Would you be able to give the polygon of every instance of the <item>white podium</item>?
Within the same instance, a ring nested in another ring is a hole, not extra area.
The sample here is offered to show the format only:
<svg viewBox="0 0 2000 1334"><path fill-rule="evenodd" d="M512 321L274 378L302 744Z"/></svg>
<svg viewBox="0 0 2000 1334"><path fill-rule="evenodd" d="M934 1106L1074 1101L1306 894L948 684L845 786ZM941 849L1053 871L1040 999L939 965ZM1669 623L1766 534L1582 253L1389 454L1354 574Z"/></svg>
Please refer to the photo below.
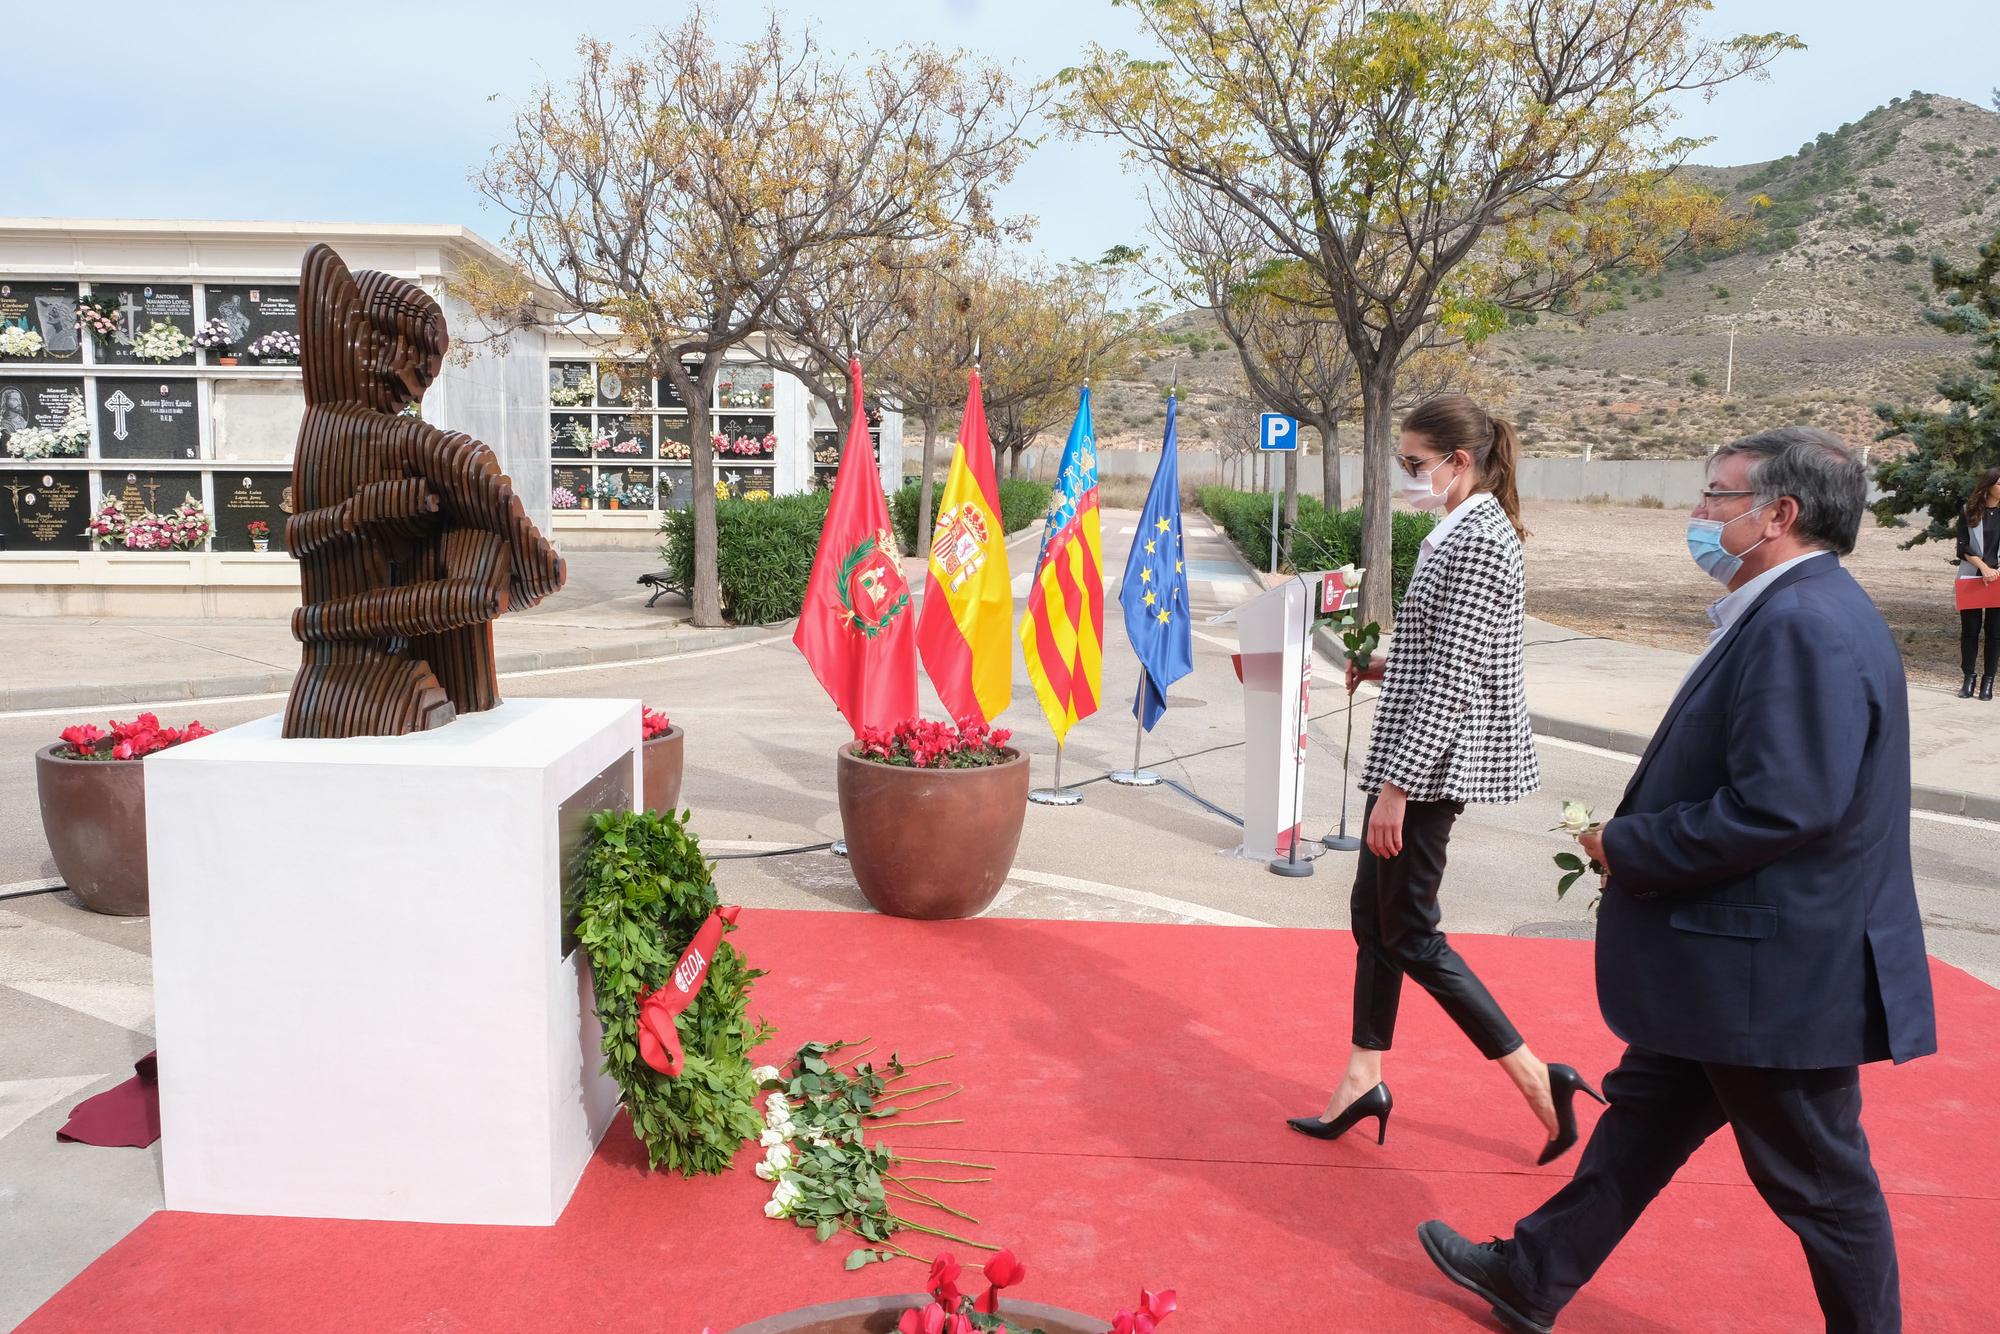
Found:
<svg viewBox="0 0 2000 1334"><path fill-rule="evenodd" d="M1303 780L1311 671L1309 640L1319 575L1293 576L1217 618L1214 623L1235 623L1239 639L1238 668L1243 687L1245 749L1243 839L1238 855L1267 861L1287 855L1298 837L1304 798Z"/></svg>
<svg viewBox="0 0 2000 1334"><path fill-rule="evenodd" d="M545 1226L557 1221L618 1104L617 1086L603 1075L587 963L564 946L560 888L590 810L631 807L638 788L639 703L631 700L524 699L461 718L441 730L395 738L284 740L274 715L148 758L146 792L165 1207L182 1211Z"/></svg>

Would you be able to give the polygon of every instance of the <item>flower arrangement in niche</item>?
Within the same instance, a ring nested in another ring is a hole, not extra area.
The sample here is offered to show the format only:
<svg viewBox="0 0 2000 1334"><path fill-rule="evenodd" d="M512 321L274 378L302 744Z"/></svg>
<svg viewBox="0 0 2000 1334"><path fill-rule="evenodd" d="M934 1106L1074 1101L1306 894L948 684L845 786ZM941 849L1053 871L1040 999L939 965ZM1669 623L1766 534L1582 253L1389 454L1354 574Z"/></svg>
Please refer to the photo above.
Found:
<svg viewBox="0 0 2000 1334"><path fill-rule="evenodd" d="M294 362L300 357L300 343L297 335L293 332L280 330L267 333L252 341L246 350L252 356L263 362Z"/></svg>
<svg viewBox="0 0 2000 1334"><path fill-rule="evenodd" d="M203 545L213 533L213 524L204 507L191 495L186 495L182 503L169 513L161 515L149 511L126 519L122 537L128 551L193 551Z"/></svg>
<svg viewBox="0 0 2000 1334"><path fill-rule="evenodd" d="M82 395L72 393L70 397L63 422L57 428L28 427L14 432L8 439L7 452L14 457L26 459L78 456L87 450L90 439L90 425Z"/></svg>
<svg viewBox="0 0 2000 1334"><path fill-rule="evenodd" d="M189 335L170 323L154 321L133 340L132 354L139 359L163 362L175 360L189 354L195 345Z"/></svg>
<svg viewBox="0 0 2000 1334"><path fill-rule="evenodd" d="M623 489L614 477L602 476L597 479L589 489L589 493L594 499L605 502L623 499Z"/></svg>
<svg viewBox="0 0 2000 1334"><path fill-rule="evenodd" d="M549 398L553 406L583 406L594 402L596 397L596 383L593 377L586 377L575 382L561 380L551 383ZM557 377L562 372L553 372Z"/></svg>
<svg viewBox="0 0 2000 1334"><path fill-rule="evenodd" d="M742 496L743 500L754 503L769 501L771 497L771 492L763 489L752 489L744 492Z"/></svg>
<svg viewBox="0 0 2000 1334"><path fill-rule="evenodd" d="M568 424L558 428L553 443L585 452L592 450L593 438L588 428L580 422Z"/></svg>
<svg viewBox="0 0 2000 1334"><path fill-rule="evenodd" d="M85 525L85 535L94 547L102 547L111 542L124 540L128 526L128 518L120 502L115 499L106 499Z"/></svg>
<svg viewBox="0 0 2000 1334"><path fill-rule="evenodd" d="M691 458L692 450L691 445L685 442L670 440L664 440L660 446L661 457L665 459L685 461Z"/></svg>
<svg viewBox="0 0 2000 1334"><path fill-rule="evenodd" d="M644 444L636 438L628 438L611 445L611 453L622 456L638 456L644 453Z"/></svg>
<svg viewBox="0 0 2000 1334"><path fill-rule="evenodd" d="M775 448L777 442L774 434L767 434L762 437L744 436L729 437L717 432L711 438L711 445L717 454L741 457L763 457L769 455Z"/></svg>
<svg viewBox="0 0 2000 1334"><path fill-rule="evenodd" d="M227 322L219 318L212 318L201 325L194 336L194 345L209 351L226 351L234 346L234 338Z"/></svg>
<svg viewBox="0 0 2000 1334"><path fill-rule="evenodd" d="M578 508L579 500L577 494L566 487L556 485L551 492L551 509L569 510Z"/></svg>
<svg viewBox="0 0 2000 1334"><path fill-rule="evenodd" d="M38 356L43 351L45 344L41 334L24 326L8 325L0 327L0 356L23 358Z"/></svg>
<svg viewBox="0 0 2000 1334"><path fill-rule="evenodd" d="M638 508L650 508L655 502L655 494L653 488L643 483L631 483L624 488L624 504Z"/></svg>
<svg viewBox="0 0 2000 1334"><path fill-rule="evenodd" d="M1014 757L1007 748L1012 736L1009 729L993 729L975 718L953 725L915 718L888 729L865 728L853 749L856 758L899 767L932 768L966 768L987 767L1004 763Z"/></svg>
<svg viewBox="0 0 2000 1334"><path fill-rule="evenodd" d="M120 330L120 325L117 315L117 306L109 298L93 297L83 297L78 300L77 317L79 326L94 338L101 349L116 343Z"/></svg>
<svg viewBox="0 0 2000 1334"><path fill-rule="evenodd" d="M107 731L92 724L78 724L65 729L60 733L61 744L54 754L61 759L95 761L123 761L143 758L147 755L212 734L212 730L193 720L183 729L162 727L154 713L144 713L128 724L110 720Z"/></svg>

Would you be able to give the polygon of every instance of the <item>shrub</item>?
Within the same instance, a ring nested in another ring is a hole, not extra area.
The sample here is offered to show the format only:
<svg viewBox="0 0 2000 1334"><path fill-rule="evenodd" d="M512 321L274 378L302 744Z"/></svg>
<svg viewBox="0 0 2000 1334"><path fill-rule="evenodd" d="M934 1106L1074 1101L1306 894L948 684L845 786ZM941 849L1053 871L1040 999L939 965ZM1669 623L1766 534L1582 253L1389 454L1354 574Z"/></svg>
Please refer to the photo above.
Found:
<svg viewBox="0 0 2000 1334"><path fill-rule="evenodd" d="M1299 496L1298 521L1292 537L1295 566L1322 570L1360 561L1361 512L1358 507L1331 514L1312 496ZM1224 487L1204 487L1197 492L1197 504L1217 522L1254 567L1261 569L1269 561L1271 535L1271 498L1268 493L1238 491ZM1421 542L1437 522L1432 514L1397 510L1392 515L1392 598L1399 605L1414 568Z"/></svg>
<svg viewBox="0 0 2000 1334"><path fill-rule="evenodd" d="M1690 383L1696 387L1706 387L1710 382L1710 377L1703 371L1694 371L1689 377Z"/></svg>
<svg viewBox="0 0 2000 1334"><path fill-rule="evenodd" d="M801 610L831 491L752 501L733 498L718 500L716 507L718 563L722 605L737 624L762 624L796 617ZM660 529L666 539L662 551L666 566L681 587L693 586L693 511L674 510L664 515Z"/></svg>
<svg viewBox="0 0 2000 1334"><path fill-rule="evenodd" d="M1917 256L1914 247L1907 243L1903 243L1898 246L1891 256L1894 261L1901 264L1909 264L1915 261Z"/></svg>

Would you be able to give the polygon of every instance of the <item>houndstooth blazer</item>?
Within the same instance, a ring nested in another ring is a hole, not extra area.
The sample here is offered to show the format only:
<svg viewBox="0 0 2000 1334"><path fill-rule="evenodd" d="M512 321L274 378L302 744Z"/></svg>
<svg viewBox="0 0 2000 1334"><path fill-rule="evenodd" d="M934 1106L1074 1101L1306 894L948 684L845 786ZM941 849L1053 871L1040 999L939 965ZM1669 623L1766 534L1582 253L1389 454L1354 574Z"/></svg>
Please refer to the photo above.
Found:
<svg viewBox="0 0 2000 1334"><path fill-rule="evenodd" d="M1500 504L1484 492L1467 502L1472 508L1446 535L1441 545L1421 561L1399 611L1361 784L1371 795L1392 781L1414 801L1448 800L1486 804L1510 803L1540 788L1540 774L1526 706L1523 658L1525 575L1520 542Z"/></svg>

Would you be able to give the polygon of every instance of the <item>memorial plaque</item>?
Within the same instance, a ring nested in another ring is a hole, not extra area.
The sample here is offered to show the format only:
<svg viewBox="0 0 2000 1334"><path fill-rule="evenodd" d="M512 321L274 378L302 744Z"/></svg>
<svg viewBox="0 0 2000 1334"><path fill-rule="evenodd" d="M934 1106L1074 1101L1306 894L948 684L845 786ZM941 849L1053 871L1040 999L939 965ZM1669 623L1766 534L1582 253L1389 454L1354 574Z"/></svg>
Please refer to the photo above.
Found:
<svg viewBox="0 0 2000 1334"><path fill-rule="evenodd" d="M591 365L587 362L571 361L558 361L550 363L549 372L550 404L556 407L590 406L595 400Z"/></svg>
<svg viewBox="0 0 2000 1334"><path fill-rule="evenodd" d="M277 332L299 333L298 288L294 285L227 285L207 284L205 288L205 307L209 320L220 319L232 334L231 355L248 356L250 344L268 333Z"/></svg>
<svg viewBox="0 0 2000 1334"><path fill-rule="evenodd" d="M602 407L620 407L643 408L652 406L652 381L643 363L616 363L607 362L599 366L597 383L598 405Z"/></svg>
<svg viewBox="0 0 2000 1334"><path fill-rule="evenodd" d="M255 550L255 536L249 530L250 522L261 521L268 527L265 536L270 551L284 551L284 527L290 511L290 472L234 473L214 473L216 507L213 548L218 551L246 552Z"/></svg>
<svg viewBox="0 0 2000 1334"><path fill-rule="evenodd" d="M59 429L67 418L72 398L82 399L85 383L79 378L37 377L10 377L0 378L0 452L4 450L13 433L31 426L50 430Z"/></svg>
<svg viewBox="0 0 2000 1334"><path fill-rule="evenodd" d="M577 947L577 904L585 887L582 879L590 850L593 814L606 811L618 812L634 810L634 756L629 750L562 802L557 813L557 824L561 891L556 908L560 917L558 959L566 959Z"/></svg>
<svg viewBox="0 0 2000 1334"><path fill-rule="evenodd" d="M658 406L664 408L678 408L685 409L686 403L668 376L663 375L658 378ZM700 362L683 362L683 367L688 375L692 378L698 377L700 372Z"/></svg>
<svg viewBox="0 0 2000 1334"><path fill-rule="evenodd" d="M767 498L774 494L774 470L768 465L760 467L745 467L732 465L726 460L718 459L716 465L718 478L726 487L731 496L741 498L754 491L762 491Z"/></svg>
<svg viewBox="0 0 2000 1334"><path fill-rule="evenodd" d="M200 437L196 383L193 379L105 379L99 382L97 429L100 457L190 460L200 458Z"/></svg>
<svg viewBox="0 0 2000 1334"><path fill-rule="evenodd" d="M100 474L103 499L117 499L128 518L135 518L147 512L159 514L169 513L190 496L200 502L203 497L202 476L197 472L170 472L137 469L123 472L107 471Z"/></svg>
<svg viewBox="0 0 2000 1334"><path fill-rule="evenodd" d="M551 468L552 509L571 510L582 507L592 481L590 468L582 466L559 466ZM571 498L570 504L559 504L561 498L553 493L558 490L566 490Z"/></svg>
<svg viewBox="0 0 2000 1334"><path fill-rule="evenodd" d="M747 438L758 442L773 432L773 418L769 415L726 414L714 417L714 431L730 439Z"/></svg>
<svg viewBox="0 0 2000 1334"><path fill-rule="evenodd" d="M191 339L195 331L193 312L192 287L187 285L94 283L93 298L111 300L119 330L110 345L99 347L97 360L104 364L175 365L194 365L193 346L181 357L162 363L133 355L133 341L155 323L171 325Z"/></svg>
<svg viewBox="0 0 2000 1334"><path fill-rule="evenodd" d="M769 409L773 407L774 375L769 368L759 365L736 364L724 368L718 375L716 390L717 407L724 409Z"/></svg>
<svg viewBox="0 0 2000 1334"><path fill-rule="evenodd" d="M662 510L683 510L689 508L692 502L692 468L685 466L664 466L657 470L655 507Z"/></svg>
<svg viewBox="0 0 2000 1334"><path fill-rule="evenodd" d="M20 469L0 473L0 548L10 552L41 550L78 550L85 546L84 529L89 516L87 473L72 471Z"/></svg>
<svg viewBox="0 0 2000 1334"><path fill-rule="evenodd" d="M73 362L81 360L81 336L77 315L79 286L73 283L0 282L0 326L10 325L38 333L44 341L44 350L30 360Z"/></svg>
<svg viewBox="0 0 2000 1334"><path fill-rule="evenodd" d="M685 413L679 414L662 414L655 419L659 445L658 454L662 460L685 462L691 461L691 420Z"/></svg>
<svg viewBox="0 0 2000 1334"><path fill-rule="evenodd" d="M596 457L601 461L620 461L654 457L651 417L599 414L596 425L598 439L610 441L610 448L596 450Z"/></svg>
<svg viewBox="0 0 2000 1334"><path fill-rule="evenodd" d="M574 413L555 413L551 417L550 456L558 458L588 457L590 453L590 442L595 439L596 425L590 414Z"/></svg>

